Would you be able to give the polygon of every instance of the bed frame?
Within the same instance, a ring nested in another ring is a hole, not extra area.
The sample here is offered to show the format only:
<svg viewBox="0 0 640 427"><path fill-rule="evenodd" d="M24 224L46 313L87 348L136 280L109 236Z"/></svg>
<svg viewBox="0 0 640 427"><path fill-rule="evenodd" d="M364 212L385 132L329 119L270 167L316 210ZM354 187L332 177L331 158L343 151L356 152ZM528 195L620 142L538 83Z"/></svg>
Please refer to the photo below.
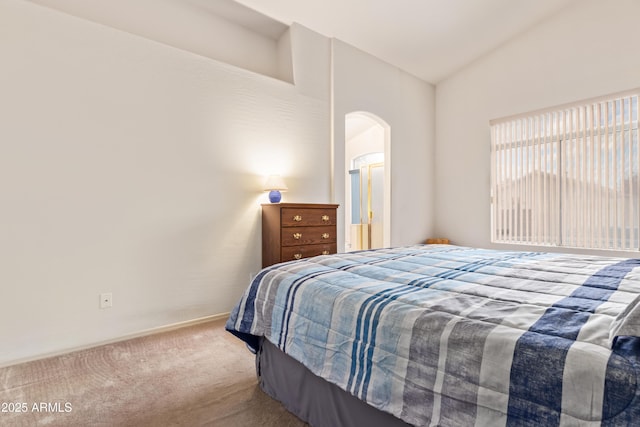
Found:
<svg viewBox="0 0 640 427"><path fill-rule="evenodd" d="M256 355L256 369L261 389L271 397L281 402L286 409L302 420L313 426L339 427L406 427L410 425L388 413L379 410L354 397L345 391L310 372L306 367L281 351L275 346L265 339L261 339L260 348Z"/></svg>

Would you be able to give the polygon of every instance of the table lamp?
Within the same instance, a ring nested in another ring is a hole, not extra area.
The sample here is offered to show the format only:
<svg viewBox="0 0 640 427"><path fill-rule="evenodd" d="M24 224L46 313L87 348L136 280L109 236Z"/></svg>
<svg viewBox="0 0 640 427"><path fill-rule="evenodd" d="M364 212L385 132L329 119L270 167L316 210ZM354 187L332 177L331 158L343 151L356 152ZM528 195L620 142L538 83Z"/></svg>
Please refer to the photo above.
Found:
<svg viewBox="0 0 640 427"><path fill-rule="evenodd" d="M265 191L269 191L269 199L271 203L279 203L281 200L281 191L289 190L285 183L281 176L277 175L269 175L263 187Z"/></svg>

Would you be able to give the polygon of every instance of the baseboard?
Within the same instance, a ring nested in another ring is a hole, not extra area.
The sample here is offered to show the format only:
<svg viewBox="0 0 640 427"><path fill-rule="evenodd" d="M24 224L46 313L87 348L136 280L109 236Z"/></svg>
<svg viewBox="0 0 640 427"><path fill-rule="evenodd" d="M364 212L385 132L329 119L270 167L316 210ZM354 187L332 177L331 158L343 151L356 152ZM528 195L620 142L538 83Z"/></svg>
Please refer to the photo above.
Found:
<svg viewBox="0 0 640 427"><path fill-rule="evenodd" d="M229 317L230 313L221 313L191 320L176 323L140 331L129 334L116 338L93 343L86 345L48 353L36 356L19 359L0 364L0 368L4 368L10 366L63 355L66 354L115 343L137 338L170 331L186 327L193 326L204 323L225 319Z"/></svg>

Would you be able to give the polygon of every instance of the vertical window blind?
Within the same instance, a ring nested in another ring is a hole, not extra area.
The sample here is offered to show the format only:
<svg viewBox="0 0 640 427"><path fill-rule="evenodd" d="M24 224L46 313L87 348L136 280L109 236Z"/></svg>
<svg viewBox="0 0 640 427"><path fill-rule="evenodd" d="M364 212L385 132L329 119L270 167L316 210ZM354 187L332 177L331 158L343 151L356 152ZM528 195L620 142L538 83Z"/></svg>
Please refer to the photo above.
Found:
<svg viewBox="0 0 640 427"><path fill-rule="evenodd" d="M639 176L640 152L638 145L638 104L640 89L632 91L491 121L491 234L493 242L600 249L638 250L640 246L640 180Z"/></svg>

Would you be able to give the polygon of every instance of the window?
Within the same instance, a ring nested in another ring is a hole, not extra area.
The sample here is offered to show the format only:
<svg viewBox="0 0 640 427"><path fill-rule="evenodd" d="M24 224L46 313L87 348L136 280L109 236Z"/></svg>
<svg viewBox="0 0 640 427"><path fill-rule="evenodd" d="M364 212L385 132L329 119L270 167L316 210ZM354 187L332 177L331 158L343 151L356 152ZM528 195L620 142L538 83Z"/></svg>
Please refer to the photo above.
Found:
<svg viewBox="0 0 640 427"><path fill-rule="evenodd" d="M638 101L640 90L624 93L493 121L491 123L492 196L491 201L492 242L599 249L638 250L640 245L640 185L639 174L640 152L638 148Z"/></svg>

